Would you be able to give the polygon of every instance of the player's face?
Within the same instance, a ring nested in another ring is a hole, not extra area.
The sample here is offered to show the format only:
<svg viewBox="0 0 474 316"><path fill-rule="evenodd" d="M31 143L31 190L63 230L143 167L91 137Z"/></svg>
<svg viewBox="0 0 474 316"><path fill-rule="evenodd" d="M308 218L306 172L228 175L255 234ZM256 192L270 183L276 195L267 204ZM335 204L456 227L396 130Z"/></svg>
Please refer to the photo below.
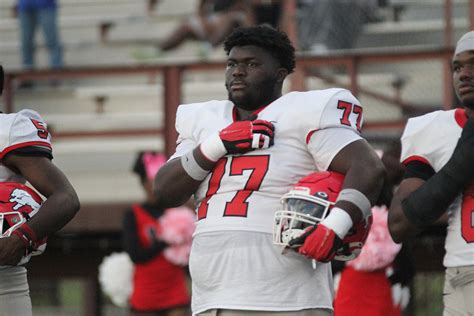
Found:
<svg viewBox="0 0 474 316"><path fill-rule="evenodd" d="M276 99L281 96L281 89L286 70L280 66L278 61L269 53L260 47L254 46L236 46L231 49L228 57L226 71L226 88L228 92L228 98L238 107L247 110L255 110L267 105Z"/></svg>
<svg viewBox="0 0 474 316"><path fill-rule="evenodd" d="M474 110L474 51L465 51L453 57L453 82L456 93L458 97L461 101L464 106Z"/></svg>

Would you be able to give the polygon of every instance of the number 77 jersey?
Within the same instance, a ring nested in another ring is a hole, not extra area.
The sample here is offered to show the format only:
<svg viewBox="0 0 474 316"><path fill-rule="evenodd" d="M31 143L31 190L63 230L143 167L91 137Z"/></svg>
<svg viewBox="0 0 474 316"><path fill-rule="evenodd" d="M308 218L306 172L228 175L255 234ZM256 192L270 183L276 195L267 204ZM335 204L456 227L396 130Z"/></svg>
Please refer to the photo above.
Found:
<svg viewBox="0 0 474 316"><path fill-rule="evenodd" d="M266 120L273 123L275 127L274 145L267 149L258 149L242 155L226 155L219 160L212 171L202 183L195 194L195 198L198 204L197 211L198 222L195 234L214 231L233 230L272 233L274 212L280 208L280 197L284 194L301 178L313 172L326 170L337 153L348 144L360 139L360 129L363 121L361 104L349 91L342 89L328 89L303 92L291 92L281 97L265 107L256 111L259 119ZM203 103L180 105L177 113L176 128L179 133L176 152L170 159L176 158L193 149L208 137L234 122L237 116L236 108L231 101L211 101Z"/></svg>

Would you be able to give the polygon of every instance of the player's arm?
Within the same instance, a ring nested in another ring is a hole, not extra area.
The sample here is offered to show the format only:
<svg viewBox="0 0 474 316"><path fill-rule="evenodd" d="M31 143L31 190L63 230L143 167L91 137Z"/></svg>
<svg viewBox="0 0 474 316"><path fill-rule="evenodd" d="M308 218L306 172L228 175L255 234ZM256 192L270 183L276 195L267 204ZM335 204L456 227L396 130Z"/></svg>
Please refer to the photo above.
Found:
<svg viewBox="0 0 474 316"><path fill-rule="evenodd" d="M37 239L41 239L50 235L62 228L67 223L72 219L80 207L79 199L74 189L64 174L59 168L55 166L49 158L41 156L17 154L13 151L3 158L3 163L9 168L19 173L37 190L46 197L46 201L42 204L41 209L27 224L35 234Z"/></svg>
<svg viewBox="0 0 474 316"><path fill-rule="evenodd" d="M75 192L71 185L62 172L56 167L52 163L48 157L40 156L28 156L16 154L12 151L2 159L4 165L20 174L30 182L47 199L42 205L40 211L27 222L18 227L10 237L6 238L0 238L0 265L16 265L27 252L45 237L55 232L65 225L78 211L80 206L79 201Z"/></svg>
<svg viewBox="0 0 474 316"><path fill-rule="evenodd" d="M342 189L351 189L357 191L367 199L370 207L374 205L378 198L384 182L385 172L386 172L382 162L370 145L363 138L344 147L334 158L329 167L330 170L345 174L345 178ZM362 206L349 200L339 199L334 206L341 208L348 213L354 223L360 222L364 217L367 212Z"/></svg>
<svg viewBox="0 0 474 316"><path fill-rule="evenodd" d="M188 201L191 196L198 188L201 183L208 175L217 163L219 159L228 154L242 154L257 149L267 148L273 145L274 132L274 128L272 123L262 120L254 120L252 121L239 121L231 124L222 130L208 138L192 150L186 152L181 156L168 161L163 167L161 167L154 180L154 193L160 206L164 208L176 207L182 205Z"/></svg>
<svg viewBox="0 0 474 316"><path fill-rule="evenodd" d="M392 199L388 216L388 227L393 240L398 243L402 242L409 237L414 235L420 230L414 224L410 222L403 212L402 201L408 197L413 192L423 185L426 181L420 178L413 177L402 180Z"/></svg>
<svg viewBox="0 0 474 316"><path fill-rule="evenodd" d="M333 208L327 217L320 223L301 237L305 240L303 246L299 248L299 253L322 262L328 262L334 258L336 251L342 245L342 241L351 228L357 223L368 218L371 214L371 208L377 200L383 185L385 174L385 167L372 148L364 139L360 139L349 144L339 151L331 162L329 169L346 175L342 189ZM301 242L295 239L296 244Z"/></svg>

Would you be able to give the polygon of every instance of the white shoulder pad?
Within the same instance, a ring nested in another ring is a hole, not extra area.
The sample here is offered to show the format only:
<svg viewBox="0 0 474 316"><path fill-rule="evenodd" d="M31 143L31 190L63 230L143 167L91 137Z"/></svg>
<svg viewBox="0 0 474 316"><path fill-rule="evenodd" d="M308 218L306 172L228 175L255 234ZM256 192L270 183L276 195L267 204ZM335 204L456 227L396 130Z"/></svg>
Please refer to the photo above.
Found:
<svg viewBox="0 0 474 316"><path fill-rule="evenodd" d="M199 133L202 129L196 127L199 125L208 124L206 121L216 122L213 116L217 112L223 110L225 104L230 101L214 101L216 100L207 102L186 104L179 105L177 110L175 127L178 134L178 137L176 142L177 146L176 151L170 158L170 160L180 156L192 149L198 145Z"/></svg>
<svg viewBox="0 0 474 316"><path fill-rule="evenodd" d="M447 138L444 134L447 130L444 126L446 117L451 111L436 111L424 115L412 118L408 120L402 135L401 140L402 150L400 160L403 163L414 158L428 163L433 167L434 159L433 154L436 152L438 147L443 146L442 141Z"/></svg>
<svg viewBox="0 0 474 316"><path fill-rule="evenodd" d="M15 114L9 130L9 135L7 139L5 139L4 146L2 149L2 155L3 155L12 150L24 147L41 147L44 152L44 150L51 151L51 137L47 129L47 125L38 113L32 110L22 110Z"/></svg>

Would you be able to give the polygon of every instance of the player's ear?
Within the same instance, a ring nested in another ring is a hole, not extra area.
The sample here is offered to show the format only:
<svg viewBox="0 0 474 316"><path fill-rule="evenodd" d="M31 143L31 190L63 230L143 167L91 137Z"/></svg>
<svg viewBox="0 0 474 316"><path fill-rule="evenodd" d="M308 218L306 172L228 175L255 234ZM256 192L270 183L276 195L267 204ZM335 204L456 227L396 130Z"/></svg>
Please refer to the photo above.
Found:
<svg viewBox="0 0 474 316"><path fill-rule="evenodd" d="M277 71L277 81L278 83L282 83L285 79L288 74L288 70L285 68L279 68Z"/></svg>

